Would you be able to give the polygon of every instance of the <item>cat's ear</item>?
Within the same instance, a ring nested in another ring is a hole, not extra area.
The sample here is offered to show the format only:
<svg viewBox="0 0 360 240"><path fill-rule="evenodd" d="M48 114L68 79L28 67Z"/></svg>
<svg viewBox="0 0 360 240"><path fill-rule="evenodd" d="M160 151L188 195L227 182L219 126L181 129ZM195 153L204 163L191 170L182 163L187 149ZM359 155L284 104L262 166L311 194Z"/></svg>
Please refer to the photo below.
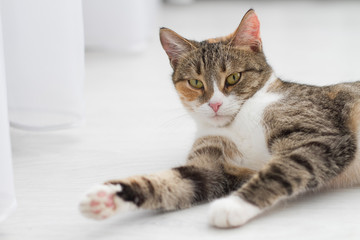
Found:
<svg viewBox="0 0 360 240"><path fill-rule="evenodd" d="M182 37L175 32L169 29L165 28L161 28L160 31L160 40L163 48L167 54L169 58L171 66L175 68L181 55L192 50L196 48L194 44L193 44L188 40Z"/></svg>
<svg viewBox="0 0 360 240"><path fill-rule="evenodd" d="M250 9L244 16L241 22L236 30L233 34L233 37L229 44L233 46L245 47L249 47L252 51L259 52L263 51L262 50L262 44L260 36L260 23L256 14L254 10Z"/></svg>

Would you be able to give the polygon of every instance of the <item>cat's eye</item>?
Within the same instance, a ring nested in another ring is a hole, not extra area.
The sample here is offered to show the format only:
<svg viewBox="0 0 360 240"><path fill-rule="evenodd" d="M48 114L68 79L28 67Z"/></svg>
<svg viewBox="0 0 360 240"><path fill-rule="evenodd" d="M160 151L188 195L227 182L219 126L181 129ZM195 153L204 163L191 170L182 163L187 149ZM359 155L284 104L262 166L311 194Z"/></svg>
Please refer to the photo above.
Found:
<svg viewBox="0 0 360 240"><path fill-rule="evenodd" d="M241 78L241 74L240 72L237 72L233 73L226 78L226 84L229 86L235 85L240 79Z"/></svg>
<svg viewBox="0 0 360 240"><path fill-rule="evenodd" d="M199 89L203 88L203 84L200 80L194 79L192 79L188 81L191 86L197 89Z"/></svg>

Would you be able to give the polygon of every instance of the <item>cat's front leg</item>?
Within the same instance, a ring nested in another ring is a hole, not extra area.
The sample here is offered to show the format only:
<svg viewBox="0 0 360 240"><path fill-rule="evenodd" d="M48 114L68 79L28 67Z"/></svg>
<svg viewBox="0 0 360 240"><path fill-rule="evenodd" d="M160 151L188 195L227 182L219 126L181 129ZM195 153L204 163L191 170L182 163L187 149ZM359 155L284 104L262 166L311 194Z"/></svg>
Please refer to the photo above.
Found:
<svg viewBox="0 0 360 240"><path fill-rule="evenodd" d="M190 167L182 167L180 168L165 171L155 174L140 176L136 176L119 180L112 180L100 185L95 186L87 192L80 204L80 210L84 216L100 220L113 216L117 212L123 210L131 210L139 208L148 209L162 209L169 210L190 207L194 193L193 183L185 177L181 175L181 171L190 171Z"/></svg>
<svg viewBox="0 0 360 240"><path fill-rule="evenodd" d="M114 215L121 210L146 209L156 209L171 210L187 208L195 204L208 201L228 194L238 186L244 183L244 178L248 179L253 172L246 169L237 169L241 176L236 176L228 174L224 175L221 168L217 170L212 170L191 165L187 165L155 174L133 177L120 180L113 180L103 184L95 186L86 193L80 204L80 210L83 215L89 218L100 220L108 218Z"/></svg>
<svg viewBox="0 0 360 240"><path fill-rule="evenodd" d="M255 172L245 168L240 168L231 164L231 158L236 157L236 149L230 141L221 137L205 137L197 140L188 158L188 164L184 166L172 169L155 174L141 176L137 176L124 179L108 181L107 183L96 186L87 193L80 204L80 211L87 217L97 219L104 219L114 215L118 211L129 209L159 209L170 210L186 208L199 203L222 197L237 189L249 179Z"/></svg>

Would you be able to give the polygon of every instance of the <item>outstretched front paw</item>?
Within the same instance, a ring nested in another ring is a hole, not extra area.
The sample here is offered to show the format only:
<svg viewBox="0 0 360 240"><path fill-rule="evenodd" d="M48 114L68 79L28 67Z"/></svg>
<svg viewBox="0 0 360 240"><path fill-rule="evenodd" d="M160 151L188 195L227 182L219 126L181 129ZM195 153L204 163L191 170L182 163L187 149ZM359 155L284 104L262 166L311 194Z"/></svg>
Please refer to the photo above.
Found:
<svg viewBox="0 0 360 240"><path fill-rule="evenodd" d="M216 227L223 228L229 228L238 227L244 224L252 218L259 214L262 211L258 207L247 202L237 196L230 196L225 198L217 200L211 204L209 218L210 224Z"/></svg>
<svg viewBox="0 0 360 240"><path fill-rule="evenodd" d="M104 184L95 186L87 192L81 201L79 207L80 212L86 217L98 220L106 219L114 215L117 211L128 209L133 209L137 206L131 202L124 201L119 196L118 198L117 193L121 192L122 188L120 184L115 185L111 184Z"/></svg>

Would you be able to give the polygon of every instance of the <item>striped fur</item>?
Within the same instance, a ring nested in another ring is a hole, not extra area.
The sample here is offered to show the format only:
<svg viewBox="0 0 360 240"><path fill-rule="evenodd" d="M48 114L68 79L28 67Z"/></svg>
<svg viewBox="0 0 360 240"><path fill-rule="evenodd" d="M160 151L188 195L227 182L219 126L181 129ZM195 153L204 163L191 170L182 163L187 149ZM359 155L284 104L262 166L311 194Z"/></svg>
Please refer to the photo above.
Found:
<svg viewBox="0 0 360 240"><path fill-rule="evenodd" d="M198 139L195 143L192 150L188 157L187 165L179 167L159 173L150 175L133 177L127 179L113 180L105 184L121 185L123 190L116 194L126 201L133 201L138 207L146 209L162 209L169 210L186 208L199 203L209 201L227 195L241 187L255 172L249 169L237 166L234 160L242 156L232 142L225 138L216 136L209 136Z"/></svg>
<svg viewBox="0 0 360 240"><path fill-rule="evenodd" d="M175 87L184 106L194 118L198 126L198 135L185 165L155 174L110 181L101 187L97 187L82 201L81 210L86 216L98 219L110 217L126 203L135 208L172 210L185 208L201 203L224 197L213 204L210 213L210 224L219 227L233 227L242 225L280 200L325 187L350 186L360 183L360 156L359 152L360 116L360 82L346 83L323 87L318 87L287 82L277 78L268 64L262 50L258 20L254 10L249 10L235 32L225 37L214 38L201 42L188 40L168 29L161 29L160 38L174 71L172 78ZM225 79L234 72L242 73L239 82L230 86ZM189 83L190 78L202 81L203 87L195 90ZM220 108L215 111L211 106L212 101L220 104ZM109 200L100 197L105 195Z"/></svg>

